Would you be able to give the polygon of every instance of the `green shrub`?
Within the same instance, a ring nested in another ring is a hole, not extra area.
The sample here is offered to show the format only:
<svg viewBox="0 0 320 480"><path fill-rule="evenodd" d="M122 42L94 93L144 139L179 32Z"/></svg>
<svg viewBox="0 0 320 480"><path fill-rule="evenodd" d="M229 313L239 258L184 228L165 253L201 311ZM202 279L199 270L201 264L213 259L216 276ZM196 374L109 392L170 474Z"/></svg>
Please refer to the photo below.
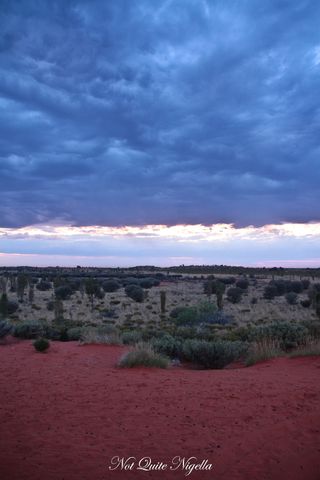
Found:
<svg viewBox="0 0 320 480"><path fill-rule="evenodd" d="M178 325L194 325L198 323L198 313L197 308L193 306L194 307L185 307L179 311L178 315L175 319L175 324Z"/></svg>
<svg viewBox="0 0 320 480"><path fill-rule="evenodd" d="M217 341L211 342L203 340L186 340L182 346L182 355L184 359L204 368L211 369L217 369L222 368L234 361L239 360L247 352L247 346L244 342L239 342Z"/></svg>
<svg viewBox="0 0 320 480"><path fill-rule="evenodd" d="M149 289L153 287L157 286L160 284L160 280L158 279L146 277L146 278L141 279L139 283L140 286L145 289Z"/></svg>
<svg viewBox="0 0 320 480"><path fill-rule="evenodd" d="M140 286L131 284L130 284L125 287L125 292L127 295L127 296L140 303L143 302L144 296L143 290Z"/></svg>
<svg viewBox="0 0 320 480"><path fill-rule="evenodd" d="M249 281L245 278L242 278L236 281L236 287L237 287L243 290L247 290L249 285Z"/></svg>
<svg viewBox="0 0 320 480"><path fill-rule="evenodd" d="M79 341L82 337L85 331L85 328L83 327L73 327L68 329L67 330L67 337L69 341Z"/></svg>
<svg viewBox="0 0 320 480"><path fill-rule="evenodd" d="M280 322L275 322L268 325L259 326L246 329L247 336L247 340L252 341L257 341L261 340L265 338L271 339L279 341L279 345L281 349L286 350L293 348L305 343L306 339L309 334L308 330L304 325L300 323Z"/></svg>
<svg viewBox="0 0 320 480"><path fill-rule="evenodd" d="M0 338L4 338L12 331L13 327L8 322L4 321L0 321Z"/></svg>
<svg viewBox="0 0 320 480"><path fill-rule="evenodd" d="M182 346L183 342L182 339L176 338L171 335L167 334L159 338L154 338L150 341L155 351L171 358L180 357L182 353Z"/></svg>
<svg viewBox="0 0 320 480"><path fill-rule="evenodd" d="M50 343L47 339L43 338L37 338L33 343L34 348L39 352L44 352L50 347Z"/></svg>
<svg viewBox="0 0 320 480"><path fill-rule="evenodd" d="M230 302L235 304L240 302L242 297L243 291L241 288L237 287L230 287L227 291L227 297Z"/></svg>
<svg viewBox="0 0 320 480"><path fill-rule="evenodd" d="M121 287L120 283L113 279L109 279L104 282L103 282L102 286L104 290L104 291L109 293L114 292L120 289Z"/></svg>
<svg viewBox="0 0 320 480"><path fill-rule="evenodd" d="M176 325L179 326L194 326L209 323L215 323L216 319L218 322L218 314L216 305L207 301L205 301L191 307L183 307L178 309L174 309L171 313L171 317L175 315L173 318Z"/></svg>
<svg viewBox="0 0 320 480"><path fill-rule="evenodd" d="M127 331L123 331L121 336L123 344L128 345L132 345L142 340L143 335L141 331L133 330L129 330Z"/></svg>
<svg viewBox="0 0 320 480"><path fill-rule="evenodd" d="M273 299L278 295L278 291L276 286L272 284L268 284L264 289L264 292L263 297L268 300L272 300Z"/></svg>
<svg viewBox="0 0 320 480"><path fill-rule="evenodd" d="M73 292L70 286L66 285L62 285L60 286L55 288L55 295L57 299L62 300L66 300L70 298Z"/></svg>
<svg viewBox="0 0 320 480"><path fill-rule="evenodd" d="M4 293L1 295L0 302L0 316L4 318L8 315L8 298L6 293Z"/></svg>
<svg viewBox="0 0 320 480"><path fill-rule="evenodd" d="M34 339L43 334L43 326L38 322L24 322L26 323L19 324L15 326L13 331L13 335L18 338L29 339Z"/></svg>
<svg viewBox="0 0 320 480"><path fill-rule="evenodd" d="M134 350L127 353L122 356L119 362L119 366L129 368L145 366L146 367L167 368L169 364L169 359L166 357L154 351L151 345L144 343L140 343L135 346Z"/></svg>
<svg viewBox="0 0 320 480"><path fill-rule="evenodd" d="M304 289L303 284L301 281L293 281L288 284L288 290L289 292L293 292L297 294L301 293L303 290Z"/></svg>
<svg viewBox="0 0 320 480"><path fill-rule="evenodd" d="M297 294L292 291L290 292L288 292L285 296L286 300L289 305L296 305L297 303Z"/></svg>
<svg viewBox="0 0 320 480"><path fill-rule="evenodd" d="M318 339L320 338L320 324L318 320L305 320L301 322L301 325L306 329L307 333L307 335L313 338Z"/></svg>
<svg viewBox="0 0 320 480"><path fill-rule="evenodd" d="M179 306L174 308L173 309L170 313L170 318L175 319L177 318L180 313L184 311L185 307Z"/></svg>

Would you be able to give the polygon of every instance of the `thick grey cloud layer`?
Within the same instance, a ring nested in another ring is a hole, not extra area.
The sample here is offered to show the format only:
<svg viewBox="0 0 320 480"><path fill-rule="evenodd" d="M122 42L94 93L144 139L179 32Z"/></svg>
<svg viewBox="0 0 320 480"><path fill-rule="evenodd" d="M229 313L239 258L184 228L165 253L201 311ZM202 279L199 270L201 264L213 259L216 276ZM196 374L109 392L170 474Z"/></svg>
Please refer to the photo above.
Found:
<svg viewBox="0 0 320 480"><path fill-rule="evenodd" d="M78 225L118 225L233 222L237 225L320 220L320 145L319 138L320 116L320 2L304 0L297 2L286 0L261 1L159 0L44 1L29 0L12 2L2 0L0 6L0 190L0 226L11 227L62 220Z"/></svg>

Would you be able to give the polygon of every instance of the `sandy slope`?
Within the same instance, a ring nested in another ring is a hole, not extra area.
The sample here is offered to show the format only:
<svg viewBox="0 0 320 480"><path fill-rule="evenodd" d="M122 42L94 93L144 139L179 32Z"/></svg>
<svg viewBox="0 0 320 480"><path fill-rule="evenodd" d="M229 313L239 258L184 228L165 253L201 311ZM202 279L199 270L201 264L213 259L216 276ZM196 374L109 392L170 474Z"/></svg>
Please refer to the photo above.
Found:
<svg viewBox="0 0 320 480"><path fill-rule="evenodd" d="M185 478L223 480L251 479L268 480L320 480L320 358L279 359L253 367L220 371L197 371L175 368L166 371L141 369L123 371L114 365L123 351L122 347L94 346L80 346L76 343L53 343L49 354L34 353L29 340L0 347L0 372L1 378L0 403L1 409L0 480L91 480L119 478L184 479L185 471L108 471L108 465L112 456L151 457L154 462L162 461L169 463L176 454L185 457L196 456L198 460L207 459L214 466L212 471L193 472Z"/></svg>

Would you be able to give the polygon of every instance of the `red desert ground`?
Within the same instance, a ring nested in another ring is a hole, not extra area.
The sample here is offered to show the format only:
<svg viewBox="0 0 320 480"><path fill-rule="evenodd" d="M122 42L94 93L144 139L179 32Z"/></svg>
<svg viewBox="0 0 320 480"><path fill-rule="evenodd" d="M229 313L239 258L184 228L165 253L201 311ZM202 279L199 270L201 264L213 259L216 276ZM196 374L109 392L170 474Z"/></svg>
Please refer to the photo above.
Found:
<svg viewBox="0 0 320 480"><path fill-rule="evenodd" d="M133 369L121 369L116 366L119 357L127 348L101 345L81 346L75 342L53 343L48 353L40 354L33 349L30 341L11 340L0 347L1 393L1 441L0 450L1 480L65 480L142 479L180 479L184 478L222 480L320 480L320 357L278 358L246 368L229 368L222 370L193 370L175 366L166 370L141 368ZM138 470L139 462L151 462L150 471ZM171 469L174 457L181 457L181 463L175 470ZM198 465L188 474L187 462ZM113 470L115 462L118 457L120 466Z"/></svg>

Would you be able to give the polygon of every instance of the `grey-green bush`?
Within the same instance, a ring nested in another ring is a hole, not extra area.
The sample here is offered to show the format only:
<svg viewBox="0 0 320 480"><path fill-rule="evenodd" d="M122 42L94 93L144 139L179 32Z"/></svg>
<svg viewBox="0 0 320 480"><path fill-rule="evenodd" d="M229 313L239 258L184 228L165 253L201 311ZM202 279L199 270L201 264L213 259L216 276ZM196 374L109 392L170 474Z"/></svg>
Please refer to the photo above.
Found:
<svg viewBox="0 0 320 480"><path fill-rule="evenodd" d="M219 369L224 367L234 361L238 360L244 356L248 348L247 344L242 342L216 341L212 342L203 340L186 340L182 346L182 355L184 359L202 367L208 369Z"/></svg>

